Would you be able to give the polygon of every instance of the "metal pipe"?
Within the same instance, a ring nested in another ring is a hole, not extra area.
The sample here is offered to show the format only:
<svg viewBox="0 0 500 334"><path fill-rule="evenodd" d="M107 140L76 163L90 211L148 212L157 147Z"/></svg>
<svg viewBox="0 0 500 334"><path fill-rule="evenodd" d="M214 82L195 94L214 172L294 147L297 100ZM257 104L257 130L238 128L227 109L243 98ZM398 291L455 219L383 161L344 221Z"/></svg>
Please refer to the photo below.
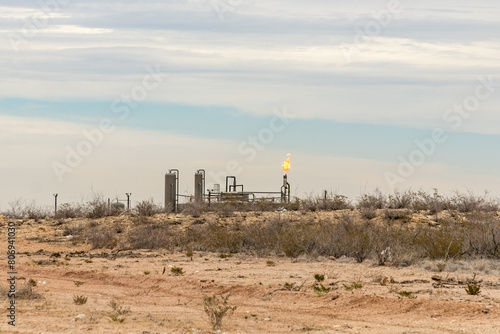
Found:
<svg viewBox="0 0 500 334"><path fill-rule="evenodd" d="M58 216L57 215L57 202L58 194L56 193L57 194L53 194L53 195L55 199L55 206L54 217Z"/></svg>
<svg viewBox="0 0 500 334"><path fill-rule="evenodd" d="M127 199L127 211L131 210L130 209L130 195L131 197L132 193L126 193Z"/></svg>
<svg viewBox="0 0 500 334"><path fill-rule="evenodd" d="M233 185L235 188L236 184L236 177L234 176L226 176L226 192L229 192L230 191L230 187L228 187L228 179L232 178L233 180Z"/></svg>

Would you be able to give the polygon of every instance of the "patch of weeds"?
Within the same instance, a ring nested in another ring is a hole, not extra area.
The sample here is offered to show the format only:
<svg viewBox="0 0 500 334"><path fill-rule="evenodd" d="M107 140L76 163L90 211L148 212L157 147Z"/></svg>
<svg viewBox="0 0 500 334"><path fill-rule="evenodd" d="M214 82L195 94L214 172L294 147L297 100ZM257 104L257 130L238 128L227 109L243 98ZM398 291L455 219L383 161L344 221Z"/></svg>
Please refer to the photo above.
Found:
<svg viewBox="0 0 500 334"><path fill-rule="evenodd" d="M190 258L191 258L191 261L194 254L194 252L192 250L188 250L186 253L186 256Z"/></svg>
<svg viewBox="0 0 500 334"><path fill-rule="evenodd" d="M220 255L219 253L219 257L223 259L227 258L232 257L232 254L221 253Z"/></svg>
<svg viewBox="0 0 500 334"><path fill-rule="evenodd" d="M29 281L25 283L22 287L18 288L16 292L16 298L19 299L24 299L28 300L41 299L43 298L41 294L34 291L33 292L33 287L37 285L36 281L31 279ZM8 293L8 290L5 291Z"/></svg>
<svg viewBox="0 0 500 334"><path fill-rule="evenodd" d="M184 274L183 268L181 267L172 267L171 269L171 273L176 276L179 276Z"/></svg>
<svg viewBox="0 0 500 334"><path fill-rule="evenodd" d="M130 309L129 308L125 308L121 305L114 299L112 299L108 304L113 310L115 314L120 315L125 315L130 313Z"/></svg>
<svg viewBox="0 0 500 334"><path fill-rule="evenodd" d="M145 270L144 273L146 275L148 275L152 272L149 270Z"/></svg>
<svg viewBox="0 0 500 334"><path fill-rule="evenodd" d="M117 315L113 313L109 315L110 320L114 322L123 323L125 321L125 317Z"/></svg>
<svg viewBox="0 0 500 334"><path fill-rule="evenodd" d="M267 266L275 266L276 265L274 261L270 260L267 260L266 263Z"/></svg>
<svg viewBox="0 0 500 334"><path fill-rule="evenodd" d="M413 293L409 291L402 290L398 292L399 295L403 297L406 297L411 299L412 298L416 298L413 294Z"/></svg>
<svg viewBox="0 0 500 334"><path fill-rule="evenodd" d="M237 307L229 305L228 301L230 294L218 297L216 296L207 296L203 297L204 310L208 317L213 330L221 330L222 326L223 319L227 316L231 315L235 311Z"/></svg>
<svg viewBox="0 0 500 334"><path fill-rule="evenodd" d="M350 284L343 284L344 288L348 291L351 291L363 288L363 284L360 282L353 282Z"/></svg>
<svg viewBox="0 0 500 334"><path fill-rule="evenodd" d="M125 308L121 305L114 299L108 303L108 306L112 308L113 312L109 315L109 319L113 322L122 323L126 320L125 315L130 313L130 309L129 308Z"/></svg>
<svg viewBox="0 0 500 334"><path fill-rule="evenodd" d="M88 297L87 297L83 295L74 295L73 298L74 303L77 305L83 305L87 303Z"/></svg>
<svg viewBox="0 0 500 334"><path fill-rule="evenodd" d="M288 291L294 291L296 288L296 283L291 283L285 282L283 286L284 289Z"/></svg>
<svg viewBox="0 0 500 334"><path fill-rule="evenodd" d="M315 274L314 277L317 282L323 282L325 279L325 275L323 274Z"/></svg>
<svg viewBox="0 0 500 334"><path fill-rule="evenodd" d="M89 259L85 259L85 261L84 259L85 263L93 263L93 261Z"/></svg>
<svg viewBox="0 0 500 334"><path fill-rule="evenodd" d="M320 297L324 295L329 292L330 292L331 288L329 286L328 288L324 286L322 285L324 284L321 284L317 285L313 285L313 289L317 296Z"/></svg>
<svg viewBox="0 0 500 334"><path fill-rule="evenodd" d="M76 286L78 287L84 284L84 282L80 281L73 281Z"/></svg>
<svg viewBox="0 0 500 334"><path fill-rule="evenodd" d="M467 287L465 289L468 295L479 295L480 293L480 285L475 283L467 283Z"/></svg>

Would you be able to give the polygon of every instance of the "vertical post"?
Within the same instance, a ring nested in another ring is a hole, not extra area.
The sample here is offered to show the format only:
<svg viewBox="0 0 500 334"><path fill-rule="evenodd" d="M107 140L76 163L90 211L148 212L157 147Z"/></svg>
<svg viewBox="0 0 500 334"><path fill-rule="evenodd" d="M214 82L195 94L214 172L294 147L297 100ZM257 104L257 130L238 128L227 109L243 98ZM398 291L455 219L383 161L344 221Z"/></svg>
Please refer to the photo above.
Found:
<svg viewBox="0 0 500 334"><path fill-rule="evenodd" d="M130 195L131 197L132 193L126 193L127 199L127 211L131 210L130 209Z"/></svg>
<svg viewBox="0 0 500 334"><path fill-rule="evenodd" d="M56 193L57 194L53 194L55 200L55 204L54 217L58 216L57 215L57 200L58 194Z"/></svg>

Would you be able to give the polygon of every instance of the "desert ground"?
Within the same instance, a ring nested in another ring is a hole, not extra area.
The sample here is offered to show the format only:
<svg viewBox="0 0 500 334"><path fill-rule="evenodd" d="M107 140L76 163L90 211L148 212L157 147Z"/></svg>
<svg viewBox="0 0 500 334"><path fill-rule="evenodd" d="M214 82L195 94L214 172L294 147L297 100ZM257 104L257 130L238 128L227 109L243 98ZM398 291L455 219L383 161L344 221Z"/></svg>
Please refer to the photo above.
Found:
<svg viewBox="0 0 500 334"><path fill-rule="evenodd" d="M26 296L17 299L16 327L8 325L7 310L9 301L6 295L8 273L6 251L2 251L1 267L2 311L1 333L215 333L204 310L204 296L229 296L228 304L236 307L234 313L224 317L220 333L426 333L500 333L500 282L496 261L483 259L465 261L451 260L444 265L428 261L404 267L379 264L369 258L360 264L350 257L288 257L281 254L270 256L257 256L251 253L222 254L218 252L154 249L122 249L118 247L98 248L65 232L65 226L83 222L80 218L59 220L50 219L12 220L3 217L0 221L1 236L0 249L7 250L7 222L16 222L16 250L17 290L28 289ZM193 224L194 218L178 213L153 218L180 228ZM127 216L99 218L94 223L104 225L129 220ZM479 295L469 295L465 289L467 282L476 282L481 288ZM87 302L80 304L75 302L76 297L87 297ZM320 283L314 276L325 278Z"/></svg>

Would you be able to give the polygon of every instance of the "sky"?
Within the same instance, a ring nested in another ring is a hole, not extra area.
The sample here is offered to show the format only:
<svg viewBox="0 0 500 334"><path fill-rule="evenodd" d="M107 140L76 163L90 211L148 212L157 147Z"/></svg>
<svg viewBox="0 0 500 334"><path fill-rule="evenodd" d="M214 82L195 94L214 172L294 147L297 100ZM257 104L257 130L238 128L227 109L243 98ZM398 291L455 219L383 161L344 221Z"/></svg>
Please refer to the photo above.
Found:
<svg viewBox="0 0 500 334"><path fill-rule="evenodd" d="M151 198L160 204L163 200L164 174L174 168L180 170L180 193L192 195L195 170L206 169L208 189L233 174L248 191L279 191L282 183L282 162L290 152L292 169L287 173L293 196L319 195L324 189L354 198L378 188L387 193L408 189L432 191L435 187L445 194L468 191L500 197L500 158L497 152L500 142L500 21L500 4L495 1L471 1L356 0L352 1L198 0L130 1L122 0L76 1L60 0L22 1L4 0L0 6L0 146L0 210L6 210L17 198L49 206L56 192L60 202L84 202L96 194L113 199L132 193L132 203Z"/></svg>

